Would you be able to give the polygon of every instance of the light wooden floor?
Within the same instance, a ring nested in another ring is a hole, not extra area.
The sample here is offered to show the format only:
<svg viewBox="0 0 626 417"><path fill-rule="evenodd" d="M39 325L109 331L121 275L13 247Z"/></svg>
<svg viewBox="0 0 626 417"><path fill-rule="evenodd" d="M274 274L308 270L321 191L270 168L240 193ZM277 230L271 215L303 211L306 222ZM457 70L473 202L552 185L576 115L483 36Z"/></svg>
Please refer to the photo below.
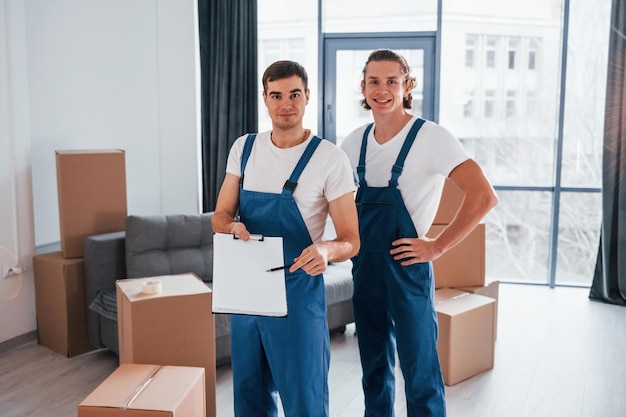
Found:
<svg viewBox="0 0 626 417"><path fill-rule="evenodd" d="M588 301L588 289L501 284L500 291L498 336L494 369L446 389L448 417L626 417L626 308ZM0 344L0 417L24 416L61 417L76 416L76 405L117 367L117 358L108 351L99 351L68 359L39 345L31 337L21 343L11 341ZM361 417L363 412L358 353L353 327L349 327L346 334L331 337L330 410L332 417ZM233 416L230 367L218 367L217 380L218 416L223 417ZM406 416L401 377L398 373L396 412L397 417Z"/></svg>

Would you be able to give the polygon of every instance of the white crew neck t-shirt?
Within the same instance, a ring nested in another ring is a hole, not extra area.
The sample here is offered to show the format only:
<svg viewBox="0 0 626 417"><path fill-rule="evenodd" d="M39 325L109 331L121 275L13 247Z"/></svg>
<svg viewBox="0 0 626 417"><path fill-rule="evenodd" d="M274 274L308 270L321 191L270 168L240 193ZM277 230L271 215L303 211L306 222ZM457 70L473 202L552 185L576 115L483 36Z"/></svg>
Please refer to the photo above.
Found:
<svg viewBox="0 0 626 417"><path fill-rule="evenodd" d="M403 171L398 180L398 187L419 236L425 235L431 225L437 211L445 180L454 168L469 158L459 140L443 127L427 120L420 129L405 161ZM365 170L365 179L369 187L386 187L390 183L392 167L396 161L408 133L413 124L418 119L415 115L394 138L381 145L374 138L375 124L368 136ZM363 125L352 132L344 139L341 147L348 155L355 177L359 181L355 170L359 160L362 138L367 125Z"/></svg>
<svg viewBox="0 0 626 417"><path fill-rule="evenodd" d="M301 175L293 195L314 243L322 239L328 215L328 203L355 189L351 168L347 156L337 146L326 140L322 140ZM288 148L277 148L270 139L270 130L257 135L246 166L243 186L245 190L280 194L285 183L314 135L309 136L306 141L296 146ZM228 157L226 171L231 174L241 177L241 161L244 145L248 135L243 135L236 140L231 149Z"/></svg>

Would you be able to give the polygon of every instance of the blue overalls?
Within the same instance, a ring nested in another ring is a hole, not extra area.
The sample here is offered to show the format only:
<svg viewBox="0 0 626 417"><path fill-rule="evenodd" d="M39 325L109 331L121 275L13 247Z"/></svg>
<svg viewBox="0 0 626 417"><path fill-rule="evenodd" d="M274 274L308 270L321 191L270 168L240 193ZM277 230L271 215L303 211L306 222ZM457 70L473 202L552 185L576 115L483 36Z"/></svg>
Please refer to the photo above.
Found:
<svg viewBox="0 0 626 417"><path fill-rule="evenodd" d="M354 283L353 306L363 373L362 381L365 399L365 417L394 416L395 381L394 374L396 345L401 368L405 381L408 417L445 416L445 396L437 349L438 328L433 301L434 282L431 262L403 266L390 255L391 242L401 237L418 238L417 232L397 186L407 155L424 120L418 118L409 132L391 172L391 179L387 187L368 187L365 178L365 164L367 140L372 124L367 127L363 137L357 173L360 182L356 197L361 243L360 253L353 259L353 271Z"/></svg>
<svg viewBox="0 0 626 417"><path fill-rule="evenodd" d="M293 273L285 269L288 317L271 317L240 315L231 315L232 366L233 374L235 417L277 416L277 396L279 392L286 417L309 417L328 416L328 389L327 382L330 354L323 275L312 277L300 269ZM312 138L280 194L243 190L243 184L245 167L255 139L255 135L248 135L242 156L239 207L240 218L250 232L270 236L283 236L284 264L291 264L304 248L312 244L310 235L292 194L301 174L321 140L318 136Z"/></svg>

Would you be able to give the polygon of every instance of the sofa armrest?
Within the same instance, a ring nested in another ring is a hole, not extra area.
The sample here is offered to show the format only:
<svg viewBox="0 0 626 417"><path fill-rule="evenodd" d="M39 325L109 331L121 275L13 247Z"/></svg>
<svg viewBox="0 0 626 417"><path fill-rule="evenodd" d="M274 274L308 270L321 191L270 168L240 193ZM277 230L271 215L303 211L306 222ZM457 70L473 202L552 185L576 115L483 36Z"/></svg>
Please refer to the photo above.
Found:
<svg viewBox="0 0 626 417"><path fill-rule="evenodd" d="M125 245L125 231L88 236L84 240L85 289L86 293L86 303L88 307L99 293L108 289L115 289L116 280L126 278ZM87 320L90 340L93 345L97 347L101 347L99 325L99 319L97 313L88 308Z"/></svg>

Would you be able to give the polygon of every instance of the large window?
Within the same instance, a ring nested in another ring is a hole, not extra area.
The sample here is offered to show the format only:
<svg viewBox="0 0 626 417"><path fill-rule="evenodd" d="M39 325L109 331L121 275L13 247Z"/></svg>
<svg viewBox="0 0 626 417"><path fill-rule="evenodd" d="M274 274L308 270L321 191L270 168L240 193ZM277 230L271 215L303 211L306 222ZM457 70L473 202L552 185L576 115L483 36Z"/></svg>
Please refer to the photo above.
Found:
<svg viewBox="0 0 626 417"><path fill-rule="evenodd" d="M442 81L440 87L440 122L458 136L481 165L496 188L501 203L486 218L488 238L487 247L487 274L490 278L510 281L589 285L593 275L599 240L601 206L601 166L603 121L610 4L599 0L587 2L572 0L567 16L564 2L532 0L522 6L514 0L467 0L463 2L443 2L441 37ZM467 117L467 101L461 105L461 111L453 111L457 97L473 89L482 100L482 116ZM468 45L475 43L484 61L470 69L466 64ZM567 72L562 66L564 36L567 36ZM463 77L444 77L443 74L453 74L458 65L463 67ZM569 33L563 31L565 18L569 19Z"/></svg>
<svg viewBox="0 0 626 417"><path fill-rule="evenodd" d="M436 53L440 62L437 121L458 137L470 153L481 165L496 189L501 202L484 220L487 224L487 279L519 282L590 285L598 249L601 211L601 167L608 46L610 3L602 0L530 0L521 3L513 0L442 0L442 11L437 10L437 1L394 0L382 2L375 0L318 1L306 0L295 7L287 0L259 0L259 71L278 57L302 60L309 72L312 97L305 122L309 126L317 126L317 118L322 116L317 99L322 87L316 83L325 78L316 72L321 68L318 41L326 33L439 31L441 43ZM439 12L442 26L436 26Z"/></svg>

